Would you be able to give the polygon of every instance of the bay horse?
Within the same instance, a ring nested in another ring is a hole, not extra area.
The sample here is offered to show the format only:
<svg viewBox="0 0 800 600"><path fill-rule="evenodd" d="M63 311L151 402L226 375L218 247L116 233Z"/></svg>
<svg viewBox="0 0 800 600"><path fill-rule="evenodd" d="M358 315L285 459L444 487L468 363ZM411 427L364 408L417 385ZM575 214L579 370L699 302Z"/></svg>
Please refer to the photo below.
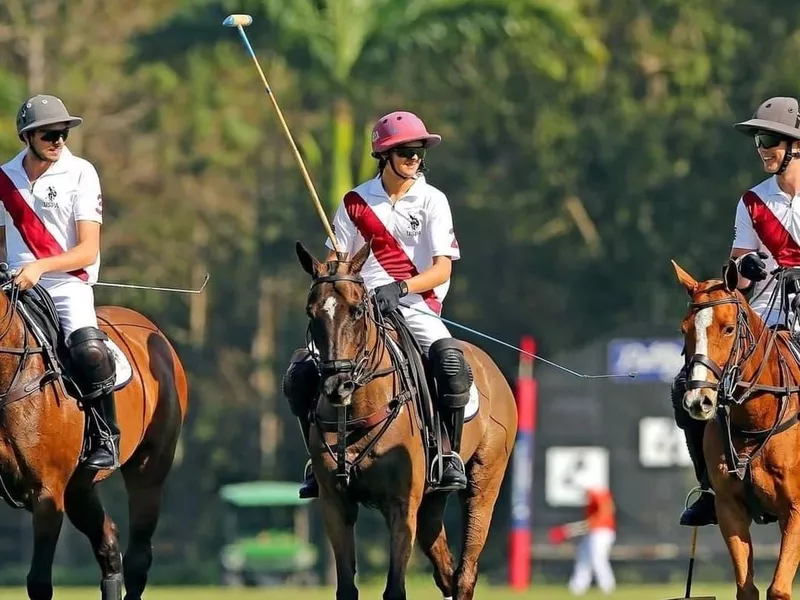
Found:
<svg viewBox="0 0 800 600"><path fill-rule="evenodd" d="M320 504L326 531L335 553L337 580L336 600L357 600L354 527L360 505L375 507L383 514L390 532L390 556L384 600L406 600L405 576L415 539L434 567L434 580L445 599L472 600L477 579L477 563L487 538L490 522L516 436L517 416L514 394L499 368L481 348L461 342L473 373L480 404L477 414L464 425L460 450L469 484L460 494L464 537L460 559L456 564L448 545L443 519L448 493L432 492L427 482L425 435L415 402L408 399L416 392L402 380L408 365L397 352L397 331L390 328L376 309L359 273L372 248L368 242L348 261L319 262L298 241L296 249L301 265L312 278L307 305L311 343L317 348L322 390L314 412L308 448L320 489ZM335 452L328 440L332 432Z"/></svg>
<svg viewBox="0 0 800 600"><path fill-rule="evenodd" d="M115 392L120 438L120 467L128 495L129 540L123 559L120 554L116 526L103 507L94 485L110 476L111 472L82 469L79 463L84 441L85 415L70 388L49 343L35 336L36 328L23 315L26 306L20 307L19 291L6 273L2 272L0 298L0 487L0 496L14 508L23 508L32 513L34 542L26 588L30 600L49 600L53 597L52 566L64 514L89 540L103 577L100 585L102 600L120 600L124 578L127 600L141 599L152 561L151 541L159 518L162 489L169 474L188 404L186 376L181 362L166 336L142 314L119 306L102 306L97 309L98 325L124 353L132 368L132 378ZM57 332L57 322L51 323Z"/></svg>
<svg viewBox="0 0 800 600"><path fill-rule="evenodd" d="M672 261L678 279L690 296L689 309L680 326L685 338L689 372L684 407L694 419L706 422L703 443L706 465L714 495L718 523L732 560L738 600L758 600L759 592L754 582L753 553L750 530L751 520L761 524L777 520L781 535L780 551L772 581L767 591L767 600L789 600L800 556L800 428L796 427L800 414L800 371L795 344L786 328L770 328L750 306L744 295L737 289L738 275L735 263L730 260L723 269L722 279L698 281ZM779 271L777 286L782 284L783 274Z"/></svg>

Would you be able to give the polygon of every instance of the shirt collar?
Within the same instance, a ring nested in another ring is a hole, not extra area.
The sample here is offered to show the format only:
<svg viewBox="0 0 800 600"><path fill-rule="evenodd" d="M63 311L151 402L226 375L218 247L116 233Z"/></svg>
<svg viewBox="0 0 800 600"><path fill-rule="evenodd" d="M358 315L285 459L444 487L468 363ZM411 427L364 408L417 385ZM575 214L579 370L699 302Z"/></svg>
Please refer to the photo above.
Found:
<svg viewBox="0 0 800 600"><path fill-rule="evenodd" d="M43 175L47 175L58 174L67 172L74 156L66 145L65 145L59 158ZM26 147L15 156L10 162L9 166L12 170L16 170L27 177L23 164L23 160L29 149Z"/></svg>
<svg viewBox="0 0 800 600"><path fill-rule="evenodd" d="M426 183L424 174L419 174L415 181L406 193L400 200L410 200L418 197L422 195L422 191ZM388 200L388 196L382 184L380 174L370 181L368 192L369 195L379 197Z"/></svg>

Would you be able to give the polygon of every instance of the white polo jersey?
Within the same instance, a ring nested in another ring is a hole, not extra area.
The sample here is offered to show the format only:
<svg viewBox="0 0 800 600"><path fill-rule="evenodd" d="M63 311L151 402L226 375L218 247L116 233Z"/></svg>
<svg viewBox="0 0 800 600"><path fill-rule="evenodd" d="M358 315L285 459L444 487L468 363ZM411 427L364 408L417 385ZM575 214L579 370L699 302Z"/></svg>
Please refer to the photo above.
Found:
<svg viewBox="0 0 800 600"><path fill-rule="evenodd" d="M86 220L102 223L102 196L98 173L89 161L73 155L65 145L58 161L52 164L38 180L31 184L23 167L24 150L0 168L0 199L3 223L6 231L6 247L9 266L13 269L17 269L30 262L60 254L77 245L77 221ZM90 267L69 272L53 272L46 275L49 280L56 279L70 281L81 280L92 284L97 281L100 260L99 253L96 261ZM48 287L59 282L48 282L43 279L42 284Z"/></svg>
<svg viewBox="0 0 800 600"><path fill-rule="evenodd" d="M432 266L434 256L447 256L454 260L460 259L460 250L454 231L452 215L447 197L439 190L426 182L424 176L420 175L405 195L392 205L379 177L369 180L346 194L335 215L333 223L334 233L342 249L352 256L370 239L372 243L372 251L360 272L368 289L413 277ZM409 294L402 303L439 315L450 284L450 279L432 290L419 294ZM333 250L332 243L328 239L327 246Z"/></svg>
<svg viewBox="0 0 800 600"><path fill-rule="evenodd" d="M742 196L737 205L733 248L764 251L769 257L764 261L768 272L778 267L800 267L800 197L791 197L780 189L777 183L777 178L773 175L752 188ZM775 280L768 279L755 283L751 306L765 321L768 325L784 322L783 299L779 297L774 303L769 315L765 314L775 287Z"/></svg>

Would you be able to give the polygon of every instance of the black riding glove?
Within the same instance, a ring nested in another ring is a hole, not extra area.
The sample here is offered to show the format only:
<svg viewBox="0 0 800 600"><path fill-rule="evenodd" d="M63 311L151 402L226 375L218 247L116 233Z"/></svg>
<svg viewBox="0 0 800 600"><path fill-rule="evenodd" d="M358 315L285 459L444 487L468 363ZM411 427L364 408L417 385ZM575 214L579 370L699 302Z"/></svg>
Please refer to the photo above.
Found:
<svg viewBox="0 0 800 600"><path fill-rule="evenodd" d="M739 262L739 273L744 277L752 281L760 281L765 280L768 274L764 260L768 258L768 254L762 251L748 253L742 256Z"/></svg>
<svg viewBox="0 0 800 600"><path fill-rule="evenodd" d="M400 299L408 294L408 289L407 285L404 281L395 282L374 288L374 294L375 301L378 309L382 314L386 315L397 309L400 303Z"/></svg>

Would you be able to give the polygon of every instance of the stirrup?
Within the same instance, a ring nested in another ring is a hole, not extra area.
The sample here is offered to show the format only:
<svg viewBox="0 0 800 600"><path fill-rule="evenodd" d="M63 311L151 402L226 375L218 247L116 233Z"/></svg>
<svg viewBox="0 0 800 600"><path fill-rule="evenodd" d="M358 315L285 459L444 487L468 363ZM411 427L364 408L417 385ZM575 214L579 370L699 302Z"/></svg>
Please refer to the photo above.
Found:
<svg viewBox="0 0 800 600"><path fill-rule="evenodd" d="M696 492L701 498L703 493L706 493L715 496L714 490L709 487L709 489L705 489L701 486L696 486L689 491L685 499L685 505L684 510L688 510L690 503L690 499Z"/></svg>
<svg viewBox="0 0 800 600"><path fill-rule="evenodd" d="M304 471L303 478L304 480L309 478L309 477L313 476L313 467L312 460L309 458L304 467Z"/></svg>
<svg viewBox="0 0 800 600"><path fill-rule="evenodd" d="M448 459L456 463L456 466L459 467L462 472L466 473L465 465L459 453L451 451L450 453L443 454L443 459L447 460Z"/></svg>

